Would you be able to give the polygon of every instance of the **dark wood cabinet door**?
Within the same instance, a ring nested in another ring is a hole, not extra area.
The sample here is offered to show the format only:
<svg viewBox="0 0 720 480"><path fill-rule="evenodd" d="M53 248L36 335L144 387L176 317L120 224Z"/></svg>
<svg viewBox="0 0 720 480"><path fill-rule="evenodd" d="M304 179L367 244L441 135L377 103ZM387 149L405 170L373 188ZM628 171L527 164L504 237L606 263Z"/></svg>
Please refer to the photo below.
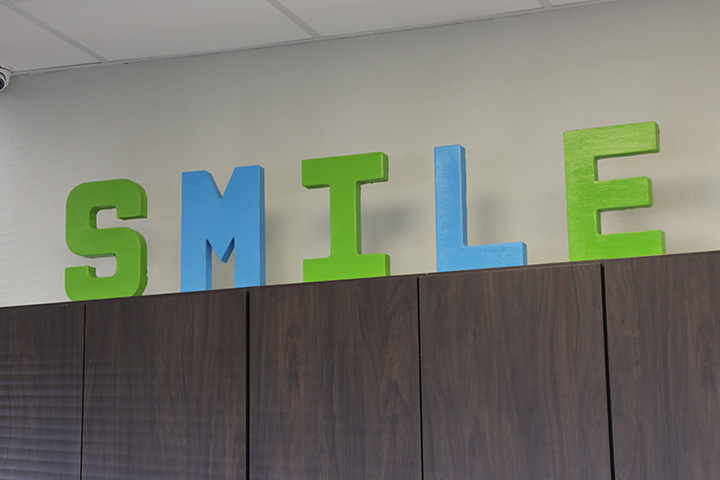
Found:
<svg viewBox="0 0 720 480"><path fill-rule="evenodd" d="M605 368L601 271L599 264L579 264L559 267L538 267L427 276L420 279L420 301L422 369L424 480L472 479L477 480L611 480Z"/></svg>
<svg viewBox="0 0 720 480"><path fill-rule="evenodd" d="M11 480L55 480L78 479L80 475L81 428L82 416L83 334L83 304L72 304L0 309L0 478Z"/></svg>
<svg viewBox="0 0 720 480"><path fill-rule="evenodd" d="M246 290L222 291L102 301L87 303L85 412L83 446L83 479L139 479L153 480L244 479L246 474Z"/></svg>
<svg viewBox="0 0 720 480"><path fill-rule="evenodd" d="M394 277L381 279L329 282L255 289L250 296L250 478L260 480L421 480L421 462L417 296L417 278Z"/></svg>
<svg viewBox="0 0 720 480"><path fill-rule="evenodd" d="M678 255L609 261L605 263L608 334L608 351L616 475L617 480L703 480L720 478L720 253Z"/></svg>

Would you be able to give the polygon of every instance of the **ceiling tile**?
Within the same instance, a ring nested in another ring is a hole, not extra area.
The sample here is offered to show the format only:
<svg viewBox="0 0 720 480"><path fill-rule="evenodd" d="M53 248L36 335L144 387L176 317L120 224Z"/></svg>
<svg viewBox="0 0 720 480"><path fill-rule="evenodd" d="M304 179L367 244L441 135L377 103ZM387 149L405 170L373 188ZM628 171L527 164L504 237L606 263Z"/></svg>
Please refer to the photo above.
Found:
<svg viewBox="0 0 720 480"><path fill-rule="evenodd" d="M10 65L14 71L22 71L82 64L97 63L96 59L81 51L31 22L4 5L0 4L0 65Z"/></svg>
<svg viewBox="0 0 720 480"><path fill-rule="evenodd" d="M340 35L389 29L394 29L475 19L502 14L543 8L537 0L352 0L279 0L288 8L310 26L324 36Z"/></svg>
<svg viewBox="0 0 720 480"><path fill-rule="evenodd" d="M584 3L588 3L594 0L550 0L551 4L554 6L561 6L573 4Z"/></svg>
<svg viewBox="0 0 720 480"><path fill-rule="evenodd" d="M264 0L54 0L29 0L15 5L56 29L93 51L112 61L230 50L310 38L308 34Z"/></svg>

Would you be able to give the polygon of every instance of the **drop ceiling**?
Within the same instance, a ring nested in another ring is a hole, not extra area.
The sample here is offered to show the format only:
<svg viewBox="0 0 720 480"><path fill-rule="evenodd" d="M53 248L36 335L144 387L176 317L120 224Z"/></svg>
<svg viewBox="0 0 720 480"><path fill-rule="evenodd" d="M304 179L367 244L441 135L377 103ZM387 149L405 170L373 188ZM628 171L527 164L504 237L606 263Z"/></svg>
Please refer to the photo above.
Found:
<svg viewBox="0 0 720 480"><path fill-rule="evenodd" d="M16 72L44 71L86 65L134 61L246 49L266 46L462 22L605 2L609 0L270 0L0 0L0 65L9 66Z"/></svg>

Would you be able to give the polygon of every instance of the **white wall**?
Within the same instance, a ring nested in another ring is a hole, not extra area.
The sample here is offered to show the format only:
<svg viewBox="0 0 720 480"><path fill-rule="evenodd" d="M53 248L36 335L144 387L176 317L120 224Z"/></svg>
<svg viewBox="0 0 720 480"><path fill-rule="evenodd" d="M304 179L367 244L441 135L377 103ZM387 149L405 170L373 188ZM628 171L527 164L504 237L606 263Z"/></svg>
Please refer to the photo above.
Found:
<svg viewBox="0 0 720 480"><path fill-rule="evenodd" d="M127 177L143 185L148 194L149 218L125 223L143 234L148 242L149 294L179 291L181 172L201 169L210 170L223 190L234 166L261 164L266 170L268 284L301 282L303 259L329 255L328 191L301 187L301 159L379 151L390 155L390 181L363 187L363 253L388 252L394 275L435 271L433 147L461 143L467 148L470 244L526 241L530 264L568 261L562 133L566 130L654 120L660 124L662 153L601 161L601 179L645 175L654 181L655 207L604 215L604 233L663 228L669 253L720 249L720 28L720 3L716 0L627 0L546 13L413 31L217 55L134 64L90 68L18 77L0 97L0 306L64 301L63 268L91 263L101 275L113 272L113 260L90 261L70 254L64 242L64 201L70 189L82 182ZM217 272L215 287L232 285L231 267ZM103 213L100 226L120 224Z"/></svg>

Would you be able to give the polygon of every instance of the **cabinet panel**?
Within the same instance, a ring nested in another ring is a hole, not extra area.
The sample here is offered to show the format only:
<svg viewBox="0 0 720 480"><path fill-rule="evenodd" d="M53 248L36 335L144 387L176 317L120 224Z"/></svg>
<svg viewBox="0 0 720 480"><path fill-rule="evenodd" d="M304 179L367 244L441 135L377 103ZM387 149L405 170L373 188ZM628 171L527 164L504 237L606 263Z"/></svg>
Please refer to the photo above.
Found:
<svg viewBox="0 0 720 480"><path fill-rule="evenodd" d="M11 480L26 479L30 480L75 479L80 478L80 455L82 400L83 318L83 305L74 304L0 309L0 478Z"/></svg>
<svg viewBox="0 0 720 480"><path fill-rule="evenodd" d="M422 350L423 432L425 480L469 479L518 480L610 479L610 465L605 368L601 271L599 264L579 264L560 267L542 267L437 275L420 278L420 307Z"/></svg>
<svg viewBox="0 0 720 480"><path fill-rule="evenodd" d="M246 292L242 290L222 291L92 302L87 305L85 414L83 445L83 479L146 479L151 480L244 479L246 446Z"/></svg>
<svg viewBox="0 0 720 480"><path fill-rule="evenodd" d="M259 480L353 480L358 479L389 480L421 478L417 278L389 278L260 288L250 293L250 477Z"/></svg>
<svg viewBox="0 0 720 480"><path fill-rule="evenodd" d="M616 478L620 480L702 480L719 477L720 466L720 253L710 253L633 259L605 262L608 334L608 348Z"/></svg>

